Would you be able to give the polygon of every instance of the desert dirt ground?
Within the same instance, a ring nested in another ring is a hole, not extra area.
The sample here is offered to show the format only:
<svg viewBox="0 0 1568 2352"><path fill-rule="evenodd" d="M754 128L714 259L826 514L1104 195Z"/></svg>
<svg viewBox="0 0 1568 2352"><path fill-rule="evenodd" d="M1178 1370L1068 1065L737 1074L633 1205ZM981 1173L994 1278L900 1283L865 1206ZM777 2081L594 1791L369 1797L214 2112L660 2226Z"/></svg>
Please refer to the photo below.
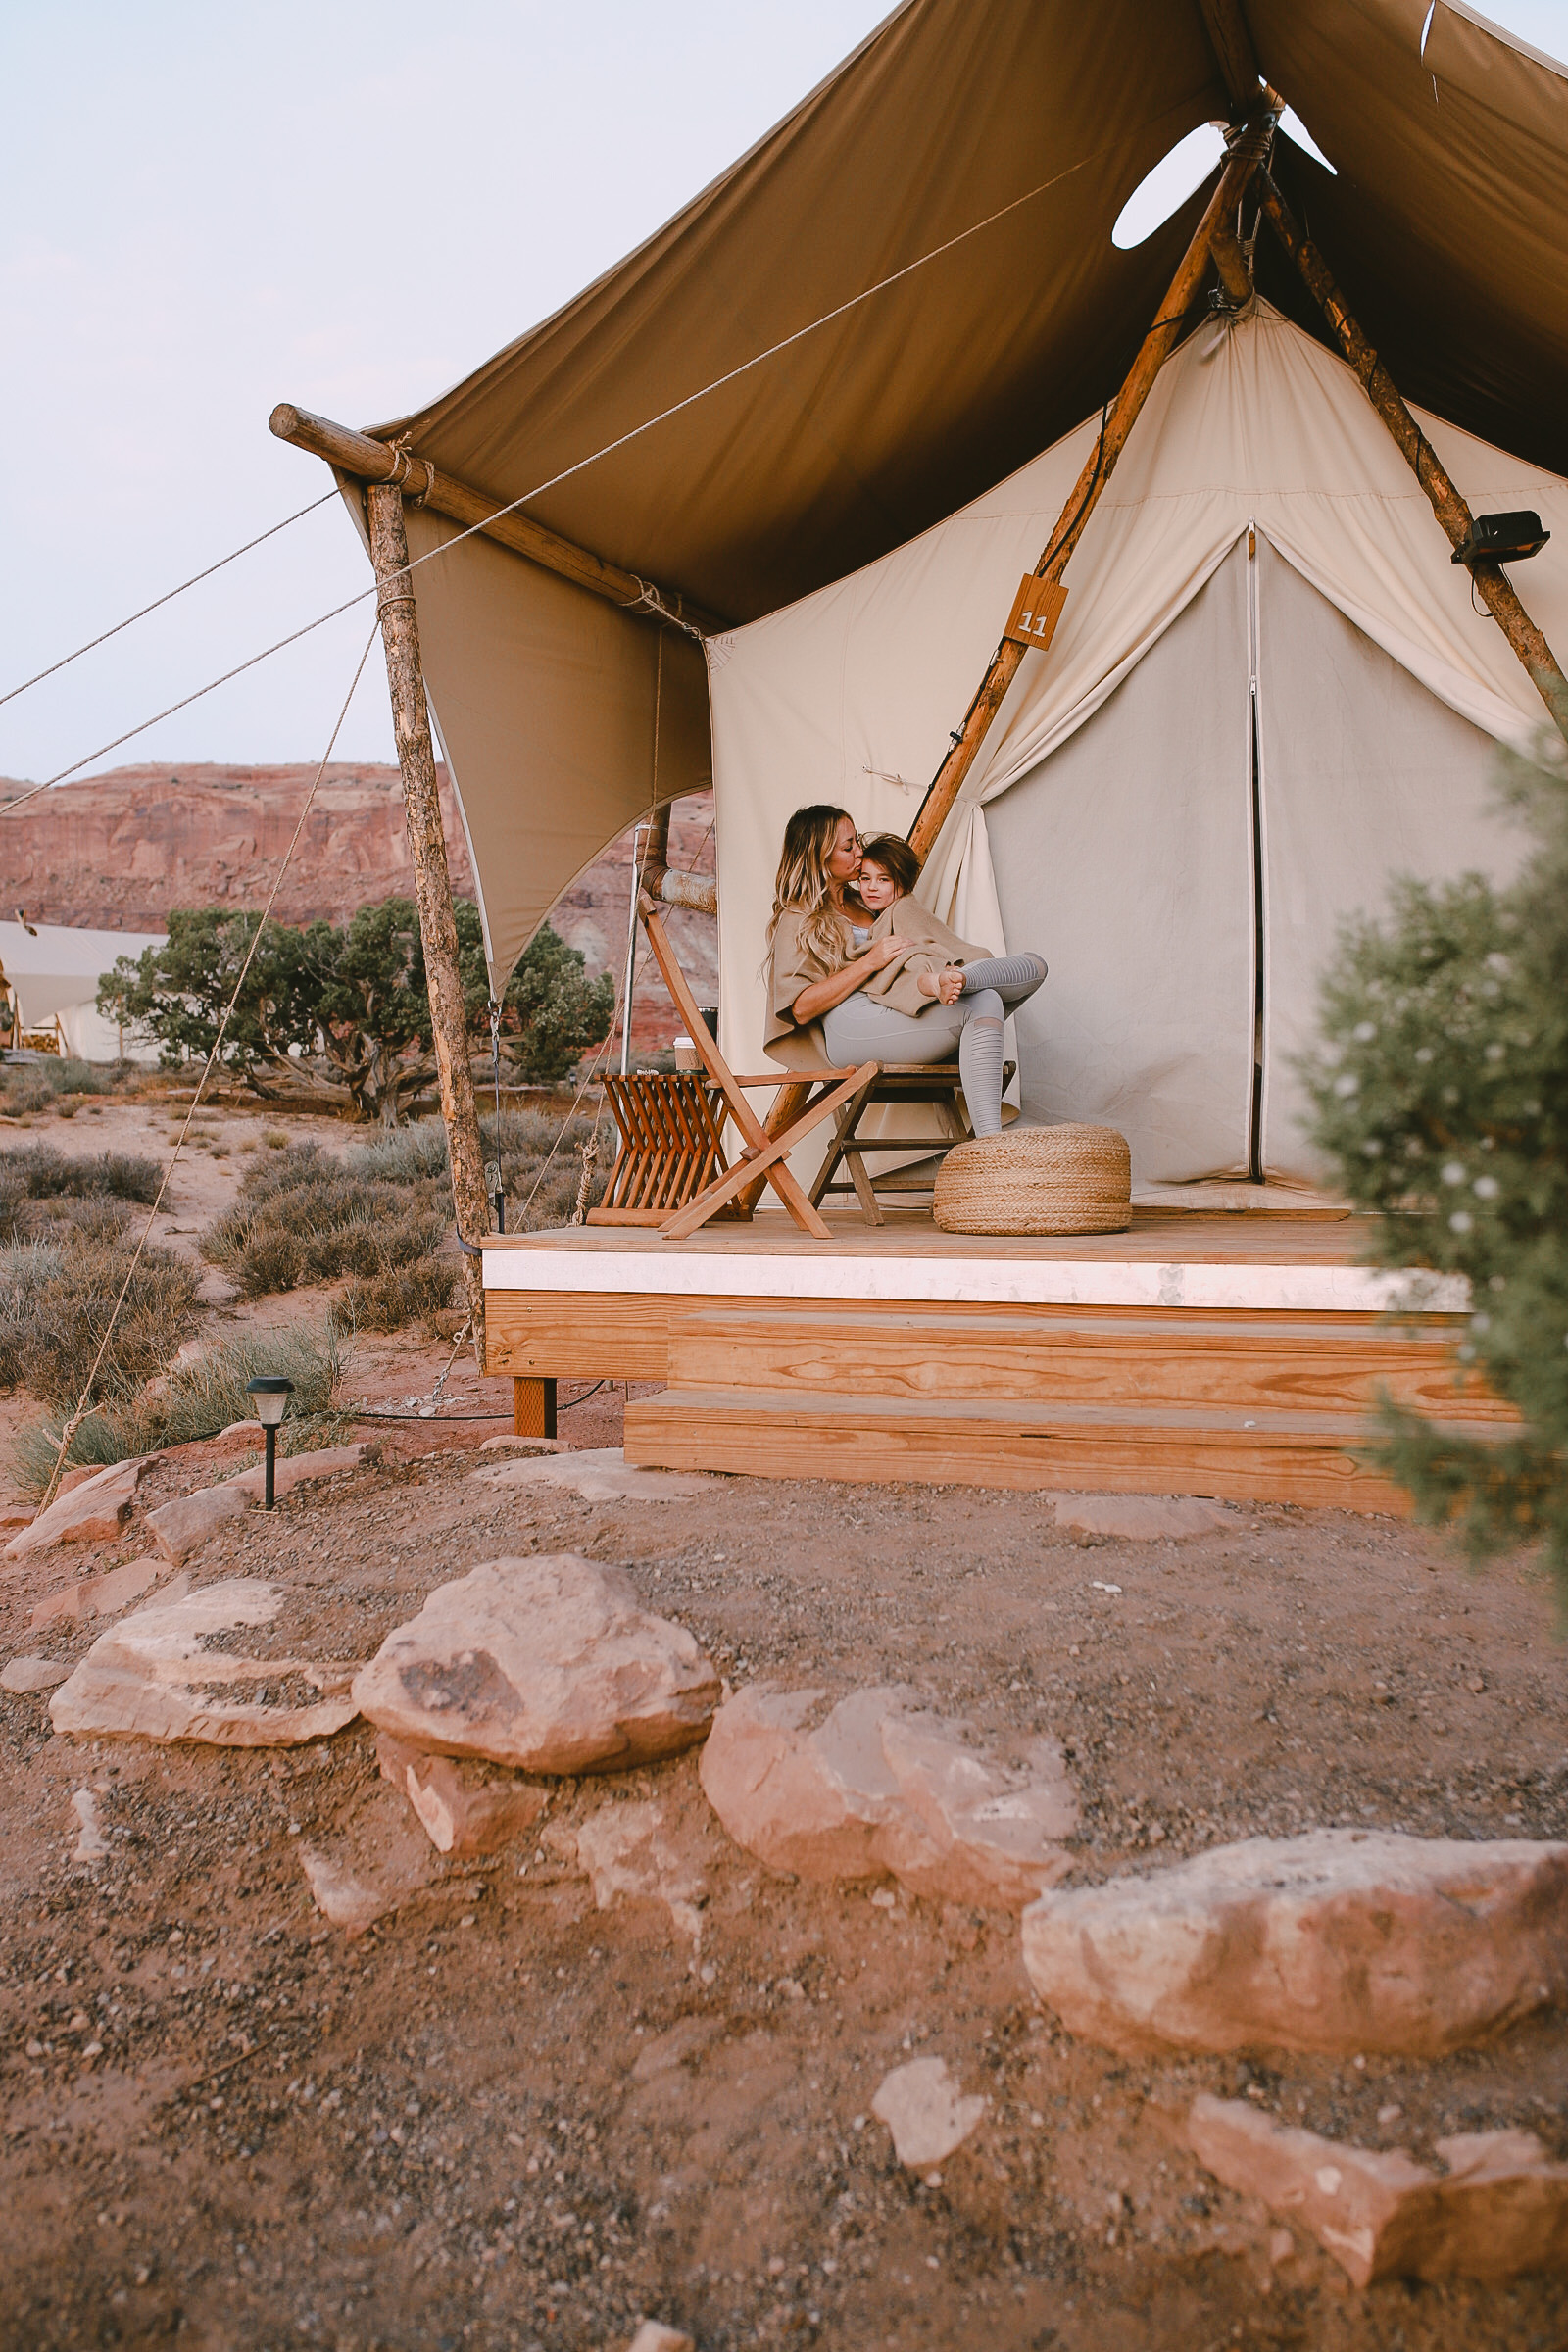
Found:
<svg viewBox="0 0 1568 2352"><path fill-rule="evenodd" d="M1125 2352L1290 2345L1354 2352L1559 2352L1568 2341L1564 2283L1351 2287L1316 2247L1204 2175L1180 2140L1186 2104L1209 2088L1337 2137L1426 2154L1443 2133L1519 2124L1568 2157L1568 2034L1548 2020L1449 2059L1123 2061L1069 2037L1033 1997L1007 1917L780 1880L726 1839L701 1793L692 1755L647 1772L555 1784L543 1823L480 1863L428 1857L419 1890L356 1941L313 1907L300 1849L361 1854L408 1834L364 1724L288 1753L54 1736L46 1696L0 1694L0 2062L4 2068L0 2345L8 2352L179 2343L206 2351L589 2352L623 2346L643 2313L691 2329L704 2352L757 2343ZM560 1490L476 1484L476 1448L496 1421L364 1426L379 1449L358 1469L229 1528L195 1558L196 1583L260 1574L286 1595L277 1623L249 1639L277 1654L362 1659L439 1584L498 1555L573 1551L625 1567L648 1605L687 1623L735 1685L760 1676L830 1690L898 1682L983 1729L1054 1733L1067 1750L1083 1812L1074 1876L1091 1881L1245 1836L1346 1823L1467 1837L1568 1837L1568 1749L1551 1596L1524 1557L1473 1577L1437 1539L1391 1520L1262 1507L1183 1544L1082 1537L1056 1527L1046 1496L719 1478L689 1499L586 1503ZM234 1465L233 1441L165 1454L118 1544L33 1555L0 1573L0 1651L76 1659L102 1625L29 1621L61 1586L148 1551L143 1510ZM938 2055L989 2104L975 2134L931 2177L904 2170L870 2108L882 2075L913 2054ZM682 1904L624 1896L601 1910L574 1862L574 1830L603 1807L655 1804ZM427 1396L448 1348L383 1340L355 1360L350 1392L397 1401ZM575 1443L617 1443L619 1396L602 1389L562 1423ZM443 1409L506 1411L508 1396L466 1364L443 1392ZM83 1856L76 1792L93 1794L106 1852Z"/></svg>

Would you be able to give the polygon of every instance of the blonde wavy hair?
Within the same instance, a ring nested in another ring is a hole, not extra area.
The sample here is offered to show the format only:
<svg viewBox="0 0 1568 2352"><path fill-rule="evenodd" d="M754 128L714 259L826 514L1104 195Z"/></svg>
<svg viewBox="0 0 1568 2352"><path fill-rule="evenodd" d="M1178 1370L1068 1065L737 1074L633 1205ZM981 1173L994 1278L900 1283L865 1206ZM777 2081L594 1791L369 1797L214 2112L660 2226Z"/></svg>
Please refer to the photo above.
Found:
<svg viewBox="0 0 1568 2352"><path fill-rule="evenodd" d="M802 933L807 945L831 971L839 969L846 959L846 944L839 913L833 899L828 864L840 824L849 812L829 805L812 805L796 810L787 821L776 878L774 904L767 931L769 948L784 911L803 913Z"/></svg>

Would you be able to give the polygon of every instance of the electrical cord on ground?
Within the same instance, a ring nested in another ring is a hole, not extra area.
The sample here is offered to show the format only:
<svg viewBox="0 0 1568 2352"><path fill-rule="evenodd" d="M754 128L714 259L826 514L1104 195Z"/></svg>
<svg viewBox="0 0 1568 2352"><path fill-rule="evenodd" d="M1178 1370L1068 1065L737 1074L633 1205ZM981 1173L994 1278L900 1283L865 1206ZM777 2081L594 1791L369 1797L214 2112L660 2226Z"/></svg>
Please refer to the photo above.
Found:
<svg viewBox="0 0 1568 2352"><path fill-rule="evenodd" d="M357 664L353 678L304 804L221 1018L213 1044L130 1261L76 1405L63 1431L54 1466L39 1505L40 1514L54 1500L74 1438L90 1409L93 1388L129 1288L144 1253L168 1187L207 1083L218 1060L237 1000L270 918L311 807L342 728L377 633L373 627Z"/></svg>
<svg viewBox="0 0 1568 2352"><path fill-rule="evenodd" d="M0 707L68 666L154 612L331 501L339 494L334 489L304 507L121 621L12 689L0 695Z"/></svg>

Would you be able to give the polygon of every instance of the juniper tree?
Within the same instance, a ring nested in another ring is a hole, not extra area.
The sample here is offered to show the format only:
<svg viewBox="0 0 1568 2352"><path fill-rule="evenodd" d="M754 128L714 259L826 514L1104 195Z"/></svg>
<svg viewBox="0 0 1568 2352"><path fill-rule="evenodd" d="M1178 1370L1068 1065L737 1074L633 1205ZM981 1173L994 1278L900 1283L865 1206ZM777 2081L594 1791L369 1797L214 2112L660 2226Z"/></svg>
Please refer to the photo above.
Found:
<svg viewBox="0 0 1568 2352"><path fill-rule="evenodd" d="M1303 1067L1315 1107L1315 1134L1352 1200L1375 1214L1374 1249L1383 1265L1464 1277L1471 1306L1458 1353L1520 1412L1522 1427L1495 1443L1468 1436L1383 1397L1379 1458L1429 1523L1455 1525L1476 1558L1539 1535L1568 1608L1568 782L1559 742L1534 763L1508 761L1502 790L1534 831L1536 848L1514 882L1499 889L1474 873L1439 886L1404 879L1395 887L1387 918L1347 925L1321 989L1321 1045Z"/></svg>

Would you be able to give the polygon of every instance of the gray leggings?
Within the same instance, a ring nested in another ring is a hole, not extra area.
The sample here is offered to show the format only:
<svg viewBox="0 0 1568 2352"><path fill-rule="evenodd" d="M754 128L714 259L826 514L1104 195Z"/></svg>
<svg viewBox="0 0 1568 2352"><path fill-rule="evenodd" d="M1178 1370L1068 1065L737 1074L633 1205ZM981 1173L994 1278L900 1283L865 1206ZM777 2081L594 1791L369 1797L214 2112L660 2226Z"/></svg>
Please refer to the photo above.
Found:
<svg viewBox="0 0 1568 2352"><path fill-rule="evenodd" d="M888 1062L934 1063L950 1060L956 1050L971 1125L976 1136L1000 1133L1004 1014L1031 996L1048 976L1045 960L1032 953L979 960L966 967L962 996L951 1006L935 1001L918 1015L905 1014L858 990L823 1016L823 1029L831 1057L840 1067L872 1059Z"/></svg>

